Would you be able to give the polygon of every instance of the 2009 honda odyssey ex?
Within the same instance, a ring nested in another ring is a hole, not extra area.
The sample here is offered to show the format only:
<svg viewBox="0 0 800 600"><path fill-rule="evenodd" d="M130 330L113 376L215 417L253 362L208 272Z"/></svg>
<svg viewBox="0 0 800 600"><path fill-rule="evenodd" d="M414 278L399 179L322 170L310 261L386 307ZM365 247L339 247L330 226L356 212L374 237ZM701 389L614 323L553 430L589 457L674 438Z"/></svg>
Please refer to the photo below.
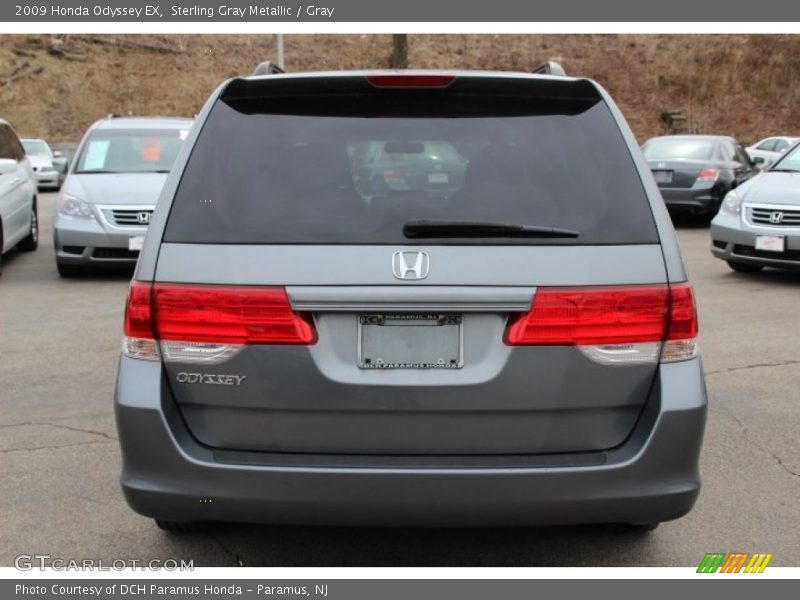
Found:
<svg viewBox="0 0 800 600"><path fill-rule="evenodd" d="M635 139L611 98L593 81L562 76L474 72L380 71L266 75L229 80L212 95L190 132L159 199L129 293L115 407L123 458L122 487L130 507L168 529L181 530L205 521L388 525L514 525L619 522L646 528L689 512L699 491L698 463L707 406L697 335L695 303L667 212Z"/></svg>

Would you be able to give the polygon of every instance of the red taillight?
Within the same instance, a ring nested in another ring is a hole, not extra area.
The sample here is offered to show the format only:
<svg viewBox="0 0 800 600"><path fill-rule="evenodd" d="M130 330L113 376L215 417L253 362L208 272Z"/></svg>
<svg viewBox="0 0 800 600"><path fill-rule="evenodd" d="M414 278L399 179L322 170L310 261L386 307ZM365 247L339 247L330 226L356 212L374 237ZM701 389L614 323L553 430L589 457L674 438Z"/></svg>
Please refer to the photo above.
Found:
<svg viewBox="0 0 800 600"><path fill-rule="evenodd" d="M404 174L398 171L385 171L383 175L385 181L390 182L396 182L405 180Z"/></svg>
<svg viewBox="0 0 800 600"><path fill-rule="evenodd" d="M443 88L449 86L455 79L455 75L432 75L396 74L389 74L385 75L371 75L367 76L367 80L375 87L388 88Z"/></svg>
<svg viewBox="0 0 800 600"><path fill-rule="evenodd" d="M286 291L279 287L229 286L133 282L130 289L125 324L125 334L130 337L226 344L310 344L316 342L316 332L310 320L292 310Z"/></svg>
<svg viewBox="0 0 800 600"><path fill-rule="evenodd" d="M716 168L705 168L700 171L697 177L697 181L706 182L716 182L720 174L720 170Z"/></svg>
<svg viewBox="0 0 800 600"><path fill-rule="evenodd" d="M666 339L673 340L691 339L696 337L699 329L696 308L692 286L688 283L681 283L670 286L671 293L670 316L668 334Z"/></svg>
<svg viewBox="0 0 800 600"><path fill-rule="evenodd" d="M513 345L609 345L664 341L668 339L693 338L697 332L697 323L691 286L687 284L672 285L645 285L573 288L538 288L531 311L511 318L505 335L506 343Z"/></svg>
<svg viewBox="0 0 800 600"><path fill-rule="evenodd" d="M590 345L661 341L664 337L668 304L668 288L664 286L627 286L622 287L572 288L539 288L536 293L531 311L518 317L510 325L506 334L507 344L563 345Z"/></svg>
<svg viewBox="0 0 800 600"><path fill-rule="evenodd" d="M130 283L125 313L124 332L126 336L134 338L150 339L154 339L154 333L152 320L151 301L152 284L147 282L133 281Z"/></svg>
<svg viewBox="0 0 800 600"><path fill-rule="evenodd" d="M158 339L233 344L309 344L316 341L316 334L313 326L307 318L294 312L284 289L277 287L223 286L157 283L153 289L153 302L156 319L156 329Z"/></svg>

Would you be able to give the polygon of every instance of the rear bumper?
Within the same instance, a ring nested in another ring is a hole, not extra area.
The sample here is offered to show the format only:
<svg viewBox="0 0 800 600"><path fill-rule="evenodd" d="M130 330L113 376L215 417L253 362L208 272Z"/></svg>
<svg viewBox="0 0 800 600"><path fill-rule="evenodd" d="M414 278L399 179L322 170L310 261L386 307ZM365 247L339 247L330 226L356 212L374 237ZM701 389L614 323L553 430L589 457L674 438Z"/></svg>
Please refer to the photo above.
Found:
<svg viewBox="0 0 800 600"><path fill-rule="evenodd" d="M61 173L55 170L49 171L36 171L36 177L37 183L40 188L49 187L57 187L60 185Z"/></svg>
<svg viewBox="0 0 800 600"><path fill-rule="evenodd" d="M353 466L355 457L327 457L327 463L296 454L285 460L267 456L260 462L251 455L237 465L235 453L228 453L224 462L210 449L197 443L190 435L171 399L158 363L121 358L115 405L123 462L121 482L126 500L133 509L144 516L176 521L197 520L310 524L428 526L487 525L529 525L614 522L647 523L679 518L691 509L699 492L698 460L703 437L707 401L700 359L662 366L651 396L633 433L619 448L601 453L595 464L551 466L543 457L508 457L508 465L495 457L496 465L418 466L399 457L390 465Z"/></svg>
<svg viewBox="0 0 800 600"><path fill-rule="evenodd" d="M668 208L686 210L702 213L709 213L716 212L719 208L724 196L716 187L706 184L697 184L690 188L659 188L663 199Z"/></svg>

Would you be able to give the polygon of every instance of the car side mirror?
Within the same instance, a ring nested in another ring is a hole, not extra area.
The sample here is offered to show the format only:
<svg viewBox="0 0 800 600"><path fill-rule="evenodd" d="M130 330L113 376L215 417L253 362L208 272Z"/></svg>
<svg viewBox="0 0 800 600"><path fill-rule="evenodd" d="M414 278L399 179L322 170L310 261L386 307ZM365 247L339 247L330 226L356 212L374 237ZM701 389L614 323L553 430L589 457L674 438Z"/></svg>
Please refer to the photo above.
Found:
<svg viewBox="0 0 800 600"><path fill-rule="evenodd" d="M760 167L764 165L765 161L763 157L756 157L751 159L751 166L755 166Z"/></svg>
<svg viewBox="0 0 800 600"><path fill-rule="evenodd" d="M10 159L0 159L0 175L3 175L15 172L17 168L17 161Z"/></svg>

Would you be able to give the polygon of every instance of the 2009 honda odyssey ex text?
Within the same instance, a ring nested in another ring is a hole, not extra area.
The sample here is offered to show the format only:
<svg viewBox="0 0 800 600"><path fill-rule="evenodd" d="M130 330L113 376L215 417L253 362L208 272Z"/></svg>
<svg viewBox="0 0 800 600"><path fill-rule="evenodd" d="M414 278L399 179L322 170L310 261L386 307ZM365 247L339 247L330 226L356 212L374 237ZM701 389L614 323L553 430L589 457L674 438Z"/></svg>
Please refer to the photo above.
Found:
<svg viewBox="0 0 800 600"><path fill-rule="evenodd" d="M646 528L689 512L699 492L698 461L706 414L706 393L698 350L695 303L668 214L636 141L612 99L593 81L562 76L480 72L382 71L267 75L229 80L213 94L190 131L159 199L129 293L115 404L123 460L122 487L130 507L168 529L183 530L204 521L390 525L517 525L618 522Z"/></svg>

